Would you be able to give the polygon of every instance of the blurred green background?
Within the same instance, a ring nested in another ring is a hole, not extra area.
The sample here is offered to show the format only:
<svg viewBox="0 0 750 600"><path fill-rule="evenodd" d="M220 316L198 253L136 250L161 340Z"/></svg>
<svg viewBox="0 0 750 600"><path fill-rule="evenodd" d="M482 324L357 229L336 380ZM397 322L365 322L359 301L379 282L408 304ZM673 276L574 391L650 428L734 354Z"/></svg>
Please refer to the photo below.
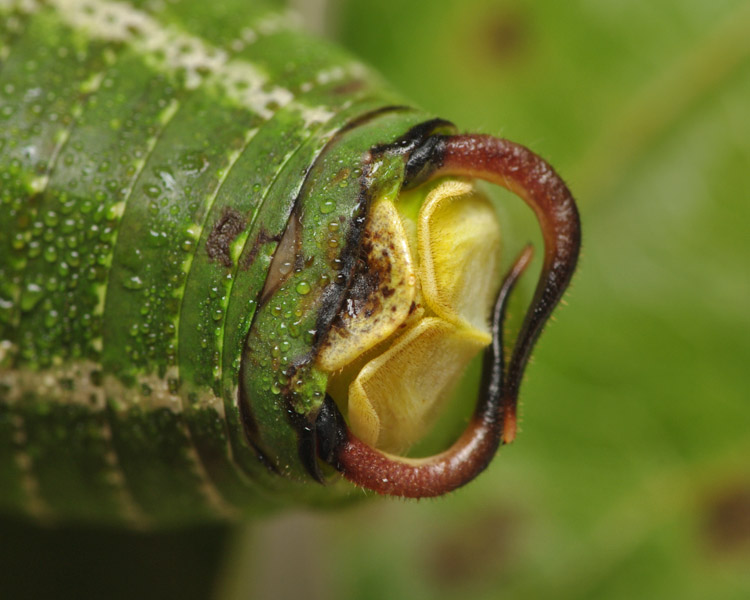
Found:
<svg viewBox="0 0 750 600"><path fill-rule="evenodd" d="M376 499L330 513L285 513L232 534L218 530L119 541L119 555L105 557L99 542L78 538L93 560L112 565L112 597L145 597L145 591L129 589L142 568L166 586L173 577L183 588L179 594L152 589L156 597L213 597L219 600L291 598L349 600L418 598L525 599L745 599L750 598L750 191L750 1L740 0L297 0L307 22L373 65L413 102L455 122L462 130L492 133L523 143L549 160L565 178L579 201L584 227L583 257L567 301L543 336L522 389L521 430L516 443L503 449L488 471L468 487L440 500L409 502ZM500 196L510 254L535 235L531 218L515 198ZM58 543L55 556L39 556L47 574L70 575ZM1 577L12 576L14 549L6 546L0 556ZM528 276L520 293L528 300L534 278ZM33 538L40 554L48 539ZM184 552L159 551L160 542Z"/></svg>

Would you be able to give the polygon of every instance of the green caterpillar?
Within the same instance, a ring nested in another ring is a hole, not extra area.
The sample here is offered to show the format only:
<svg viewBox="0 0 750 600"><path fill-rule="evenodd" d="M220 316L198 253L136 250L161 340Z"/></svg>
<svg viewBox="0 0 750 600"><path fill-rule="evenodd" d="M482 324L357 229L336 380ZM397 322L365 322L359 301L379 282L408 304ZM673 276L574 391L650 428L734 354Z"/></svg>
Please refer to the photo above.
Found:
<svg viewBox="0 0 750 600"><path fill-rule="evenodd" d="M453 125L409 106L372 73L344 53L297 30L293 15L263 1L102 2L94 0L0 0L0 512L50 519L166 525L258 513L291 503L326 503L349 496L357 485L386 494L414 497L439 495L464 484L484 469L500 444L514 439L517 390L532 346L573 274L581 238L576 206L563 182L545 162L521 146L485 135L457 135ZM497 277L498 223L486 200L470 186L475 177L508 187L534 208L545 236L544 264L534 299L506 366L501 332L504 302L530 257L524 250L501 285ZM422 460L401 457L422 435L471 356L486 347L482 391L471 424L448 451Z"/></svg>

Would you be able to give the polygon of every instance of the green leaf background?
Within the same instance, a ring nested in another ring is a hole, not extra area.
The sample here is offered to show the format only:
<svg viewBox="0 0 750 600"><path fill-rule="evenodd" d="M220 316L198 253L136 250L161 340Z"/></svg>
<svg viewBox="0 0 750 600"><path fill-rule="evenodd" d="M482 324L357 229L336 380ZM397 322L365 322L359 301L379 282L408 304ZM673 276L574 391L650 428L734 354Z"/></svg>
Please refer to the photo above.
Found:
<svg viewBox="0 0 750 600"><path fill-rule="evenodd" d="M549 160L567 180L579 202L584 228L583 257L567 301L543 336L523 386L521 434L476 482L443 499L415 502L371 499L350 508L281 514L231 536L225 530L172 536L170 549L151 540L117 542L120 554L100 555L98 561L118 561L112 593L91 597L148 597L146 590L126 592L150 567L154 597L173 597L160 589L174 578L184 586L178 597L348 599L411 598L618 599L622 598L747 599L750 595L750 191L750 2L743 0L342 0L327 2L298 1L311 23L370 63L416 103L454 121L463 130L493 133L524 143ZM533 234L532 221L517 199L501 196L509 254ZM66 543L16 531L14 540L31 539L29 553L49 545L62 558ZM71 576L53 557L42 556L43 572ZM0 553L6 574L14 572L14 548L6 545ZM162 559L146 564L146 548L156 548ZM534 277L528 277L521 294L529 297ZM225 555L223 567L204 557Z"/></svg>

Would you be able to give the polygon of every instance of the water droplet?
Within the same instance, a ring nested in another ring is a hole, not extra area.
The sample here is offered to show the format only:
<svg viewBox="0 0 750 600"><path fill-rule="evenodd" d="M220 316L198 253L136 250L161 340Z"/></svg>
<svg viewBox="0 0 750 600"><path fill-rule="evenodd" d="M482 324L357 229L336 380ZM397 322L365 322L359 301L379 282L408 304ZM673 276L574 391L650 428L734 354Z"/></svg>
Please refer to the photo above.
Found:
<svg viewBox="0 0 750 600"><path fill-rule="evenodd" d="M25 235L21 232L17 232L13 238L12 245L15 250L22 250L25 245Z"/></svg>
<svg viewBox="0 0 750 600"><path fill-rule="evenodd" d="M57 323L58 317L58 312L54 310L50 310L45 316L44 323L46 328L51 328Z"/></svg>
<svg viewBox="0 0 750 600"><path fill-rule="evenodd" d="M158 198L161 192L160 188L157 185L151 184L144 187L144 192L145 190L146 195L152 198Z"/></svg>
<svg viewBox="0 0 750 600"><path fill-rule="evenodd" d="M32 310L44 295L43 289L38 285L34 283L29 283L27 285L22 293L20 300L20 307L22 311L28 311Z"/></svg>
<svg viewBox="0 0 750 600"><path fill-rule="evenodd" d="M326 200L320 207L320 212L323 214L328 214L334 211L336 207L336 203L335 202L331 200Z"/></svg>
<svg viewBox="0 0 750 600"><path fill-rule="evenodd" d="M293 263L289 261L285 261L280 265L278 270L281 275L285 275L289 274L292 270L293 267Z"/></svg>
<svg viewBox="0 0 750 600"><path fill-rule="evenodd" d="M142 289L144 284L140 277L136 276L133 276L125 280L123 284L125 288L132 290L138 290Z"/></svg>
<svg viewBox="0 0 750 600"><path fill-rule="evenodd" d="M46 212L43 219L44 223L47 227L56 227L59 222L59 217L55 211L50 210Z"/></svg>
<svg viewBox="0 0 750 600"><path fill-rule="evenodd" d="M297 284L296 289L297 293L301 294L302 295L306 295L311 291L311 287L310 284L305 281L302 281Z"/></svg>
<svg viewBox="0 0 750 600"><path fill-rule="evenodd" d="M64 220L61 229L62 233L70 234L76 230L78 224L76 220L71 218L69 218Z"/></svg>
<svg viewBox="0 0 750 600"><path fill-rule="evenodd" d="M208 165L200 152L185 152L180 156L179 160L181 168L187 171L199 172Z"/></svg>

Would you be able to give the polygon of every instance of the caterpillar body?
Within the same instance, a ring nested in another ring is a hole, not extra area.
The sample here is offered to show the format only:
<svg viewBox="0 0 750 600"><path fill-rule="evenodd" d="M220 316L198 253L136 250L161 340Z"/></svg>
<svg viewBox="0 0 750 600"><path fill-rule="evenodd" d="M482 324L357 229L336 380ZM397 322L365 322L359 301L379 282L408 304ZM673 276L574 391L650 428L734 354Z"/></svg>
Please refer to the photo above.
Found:
<svg viewBox="0 0 750 600"><path fill-rule="evenodd" d="M265 1L225 0L219 3L73 0L0 0L0 512L52 519L167 525L267 511L293 502L324 503L350 495L356 484L386 494L416 497L438 495L469 481L485 467L500 443L513 439L517 390L531 347L570 279L577 259L580 231L576 207L565 185L546 163L521 146L485 135L458 135L452 124L412 107L370 71L343 52L300 31L294 15ZM496 275L497 225L485 200L470 187L474 176L506 186L527 201L537 214L545 239L544 264L534 300L506 366L501 333L504 301L530 258L524 251L501 286ZM407 460L400 455L419 437L472 354L486 348L482 393L470 426L451 448L433 457Z"/></svg>

